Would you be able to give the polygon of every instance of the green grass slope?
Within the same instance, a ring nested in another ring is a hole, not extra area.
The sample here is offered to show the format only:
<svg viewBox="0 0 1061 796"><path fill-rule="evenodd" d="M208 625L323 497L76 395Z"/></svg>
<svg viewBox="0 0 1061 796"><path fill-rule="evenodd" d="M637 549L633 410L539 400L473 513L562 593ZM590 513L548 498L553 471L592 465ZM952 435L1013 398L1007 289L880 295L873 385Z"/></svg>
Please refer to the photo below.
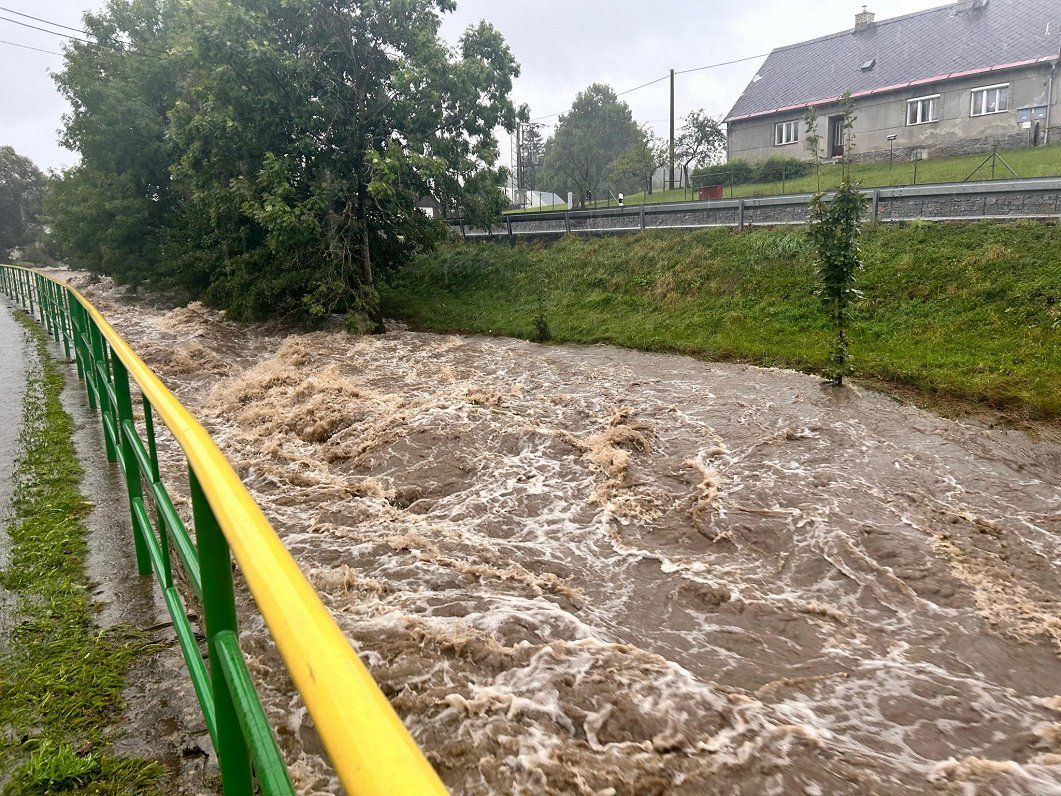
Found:
<svg viewBox="0 0 1061 796"><path fill-rule="evenodd" d="M813 253L802 230L736 232L717 229L692 232L653 232L632 236L584 240L570 237L551 247L509 246L502 244L452 244L426 255L392 279L382 292L386 311L421 329L473 331L535 339L541 315L554 341L597 342L817 372L826 369L831 330L815 293L818 286ZM894 383L939 396L984 404L1030 418L1061 418L1061 226L1020 222L1012 224L923 224L867 228L863 241L866 265L857 285L865 293L856 310L851 345L856 376Z"/></svg>
<svg viewBox="0 0 1061 796"><path fill-rule="evenodd" d="M906 159L898 159L893 162L858 164L851 165L852 177L864 188L882 187L945 182L961 182L971 177L972 181L1013 178L1010 168L1021 178L1056 176L1061 175L1061 143L1047 146L1029 147L999 151L1000 159L991 164L990 153L979 153L949 158L924 160L916 164ZM725 197L760 197L835 189L839 185L843 170L839 163L822 164L819 173L783 181L739 185L725 188ZM658 190L650 194L627 194L624 199L626 206L688 201L696 198L692 189L678 188L673 190ZM590 207L603 208L615 205L615 201L601 200L591 203ZM562 205L512 212L531 212L539 210L564 209ZM693 178L692 185L701 185L706 178Z"/></svg>

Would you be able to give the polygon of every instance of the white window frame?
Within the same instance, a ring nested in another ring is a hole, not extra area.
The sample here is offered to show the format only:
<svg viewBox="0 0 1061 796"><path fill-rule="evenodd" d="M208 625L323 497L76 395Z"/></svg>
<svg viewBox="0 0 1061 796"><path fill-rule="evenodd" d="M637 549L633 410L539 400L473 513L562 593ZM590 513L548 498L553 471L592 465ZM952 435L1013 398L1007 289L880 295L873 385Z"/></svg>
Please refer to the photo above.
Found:
<svg viewBox="0 0 1061 796"><path fill-rule="evenodd" d="M1009 83L1005 83L975 88L970 91L970 117L976 117L1008 112L1009 108ZM994 92L995 105L996 109L992 111L987 110L988 105L987 100L988 92ZM977 98L981 94L983 98L980 113L976 112ZM1006 106L1000 108L1000 104Z"/></svg>
<svg viewBox="0 0 1061 796"><path fill-rule="evenodd" d="M775 127L774 146L780 146L797 143L799 139L799 120L788 121L775 123Z"/></svg>
<svg viewBox="0 0 1061 796"><path fill-rule="evenodd" d="M907 100L906 107L906 126L912 126L929 123L938 122L940 117L941 94L937 94L921 96ZM922 108L932 109L931 100L935 100L936 112L936 118L921 118L922 114ZM917 110L917 119L911 122L911 106L916 104Z"/></svg>

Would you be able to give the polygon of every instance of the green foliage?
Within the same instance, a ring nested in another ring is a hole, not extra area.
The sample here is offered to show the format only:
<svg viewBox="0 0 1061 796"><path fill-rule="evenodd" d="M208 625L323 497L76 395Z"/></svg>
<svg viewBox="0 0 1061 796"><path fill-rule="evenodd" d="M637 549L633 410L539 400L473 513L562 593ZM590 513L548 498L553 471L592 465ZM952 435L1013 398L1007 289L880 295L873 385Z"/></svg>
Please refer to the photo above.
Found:
<svg viewBox="0 0 1061 796"><path fill-rule="evenodd" d="M40 236L42 204L48 181L47 177L27 158L20 155L10 146L0 146L0 258L7 259L15 248L22 249L36 242Z"/></svg>
<svg viewBox="0 0 1061 796"><path fill-rule="evenodd" d="M729 186L797 179L808 175L814 166L811 162L789 157L774 156L754 164L740 159L696 169L693 175L697 184L721 184Z"/></svg>
<svg viewBox="0 0 1061 796"><path fill-rule="evenodd" d="M818 126L818 115L814 105L809 105L806 110L803 118L804 126L804 145L811 154L814 165L817 192L821 190L821 182L820 178L821 168L821 144L822 138Z"/></svg>
<svg viewBox="0 0 1061 796"><path fill-rule="evenodd" d="M854 100L849 90L844 90L839 105L843 119L843 138L844 142L843 153L843 171L845 180L849 181L851 173L850 168L853 159L856 137L854 131L854 123L857 118L854 113Z"/></svg>
<svg viewBox="0 0 1061 796"><path fill-rule="evenodd" d="M666 150L664 143L660 140L646 127L638 126L635 133L626 149L609 165L603 182L612 193L631 193L644 190L650 186L651 177L657 168L664 163Z"/></svg>
<svg viewBox="0 0 1061 796"><path fill-rule="evenodd" d="M548 280L547 309L551 337L557 342L598 342L828 373L834 332L816 294L820 286L807 233L794 227L779 230L663 232L599 239L569 238L546 248L500 244L447 244L433 256L419 257L381 292L387 312L420 328L488 332L534 339L541 281ZM859 378L904 385L935 401L959 400L999 408L1021 417L1061 418L1061 259L1061 224L979 222L967 224L867 225L860 240L865 264L857 285L867 294L858 304L855 331Z"/></svg>
<svg viewBox="0 0 1061 796"><path fill-rule="evenodd" d="M776 181L801 178L811 173L814 165L809 161L788 157L774 156L753 165L752 182L772 182Z"/></svg>
<svg viewBox="0 0 1061 796"><path fill-rule="evenodd" d="M539 176L540 187L563 196L569 191L583 198L588 190L598 194L610 165L627 150L637 138L639 130L626 103L619 100L613 89L603 84L595 83L577 95L569 112L560 115L554 135L546 142L544 159Z"/></svg>
<svg viewBox="0 0 1061 796"><path fill-rule="evenodd" d="M35 337L41 371L31 372L27 385L21 455L16 470L16 483L8 529L13 548L0 580L3 588L18 592L18 623L0 652L0 723L8 728L0 742L0 768L13 774L4 794L40 793L79 788L99 795L147 790L164 775L160 765L151 761L118 758L107 752L107 730L119 713L125 674L134 657L147 646L137 635L122 628L103 630L93 625L83 564L85 551L83 518L89 506L77 489L82 472L71 443L72 422L59 403L63 379L48 353L45 335L35 323L18 316ZM74 749L93 749L79 755Z"/></svg>
<svg viewBox="0 0 1061 796"><path fill-rule="evenodd" d="M758 257L765 261L791 261L799 259L806 254L808 247L808 239L805 235L778 232L767 230L751 230L747 236L747 243L750 250Z"/></svg>
<svg viewBox="0 0 1061 796"><path fill-rule="evenodd" d="M822 193L816 194L811 201L812 221L810 236L816 250L816 261L822 285L818 294L827 311L836 336L829 360L830 366L826 374L838 385L842 384L844 376L851 373L847 334L850 325L852 304L862 295L855 287L857 275L862 268L862 258L859 242L862 213L866 204L866 198L855 184L845 181L829 203Z"/></svg>
<svg viewBox="0 0 1061 796"><path fill-rule="evenodd" d="M538 190L538 175L545 152L545 142L539 129L540 125L533 123L523 123L521 131L521 158L522 178L521 187L532 190Z"/></svg>
<svg viewBox="0 0 1061 796"><path fill-rule="evenodd" d="M728 186L742 185L754 181L755 170L752 164L742 159L734 159L725 163L699 167L693 171L694 184L708 185L713 184L720 184Z"/></svg>
<svg viewBox="0 0 1061 796"><path fill-rule="evenodd" d="M207 299L246 319L279 312L312 321L347 308L366 290L370 295L377 275L399 267L417 251L430 248L447 233L443 224L415 209L420 197L433 196L443 208L461 208L469 218L498 218L501 206L496 127L514 129L518 115L508 96L519 68L499 33L485 22L468 28L455 51L438 38L440 15L453 9L452 0L270 0L227 3L175 3L158 0L112 0L99 15L86 17L86 26L101 40L129 40L130 50L72 44L57 82L74 107L63 140L82 154L81 164L67 174L50 207L53 224L68 254L86 266L128 280L146 279L205 292Z"/></svg>
<svg viewBox="0 0 1061 796"><path fill-rule="evenodd" d="M79 756L69 744L57 743L48 738L44 738L33 744L33 750L29 758L19 772L13 785L20 791L27 794L47 794L55 791L72 790L85 787L100 773L100 763L94 754Z"/></svg>
<svg viewBox="0 0 1061 796"><path fill-rule="evenodd" d="M722 159L726 151L727 139L720 122L707 115L703 110L699 109L691 112L687 115L675 141L675 154L682 167L683 174L688 174L689 166L694 163L704 166L716 163Z"/></svg>

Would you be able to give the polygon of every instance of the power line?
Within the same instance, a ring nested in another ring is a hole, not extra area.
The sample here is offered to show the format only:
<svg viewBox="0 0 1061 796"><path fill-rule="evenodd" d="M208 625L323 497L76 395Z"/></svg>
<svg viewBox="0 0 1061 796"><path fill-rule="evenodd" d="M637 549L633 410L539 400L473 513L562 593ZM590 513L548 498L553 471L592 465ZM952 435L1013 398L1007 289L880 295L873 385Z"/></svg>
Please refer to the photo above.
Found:
<svg viewBox="0 0 1061 796"><path fill-rule="evenodd" d="M21 12L0 5L0 10L14 15L46 24L50 26L88 35L94 35L89 31L82 29L68 26Z"/></svg>
<svg viewBox="0 0 1061 796"><path fill-rule="evenodd" d="M71 39L88 44L97 44L95 42L75 36L54 31L7 17L0 14L0 20L6 21L27 28L43 32L62 38Z"/></svg>
<svg viewBox="0 0 1061 796"><path fill-rule="evenodd" d="M669 75L665 75L661 77L643 84L634 88L620 92L615 96L622 96L649 86L662 81L668 79Z"/></svg>
<svg viewBox="0 0 1061 796"><path fill-rule="evenodd" d="M62 57L62 54L58 52L34 47L5 40L0 39L0 44L4 44L25 49L58 56Z"/></svg>
<svg viewBox="0 0 1061 796"><path fill-rule="evenodd" d="M743 62L765 57L771 53L764 53L736 59L684 70L676 71L675 75L685 74Z"/></svg>
<svg viewBox="0 0 1061 796"><path fill-rule="evenodd" d="M722 62L720 62L674 72L675 76L744 62L766 57L770 53L762 53ZM627 90L617 93L616 96L622 96L642 89L668 79L670 75L668 74ZM563 113L563 111L557 113L536 117L532 121L557 117Z"/></svg>
<svg viewBox="0 0 1061 796"><path fill-rule="evenodd" d="M20 26L49 34L61 38L75 41L97 47L107 47L108 42L93 41L73 35L51 30L0 15L0 19ZM109 49L126 52L144 57L149 57L160 60L158 56L143 52L127 47L120 40L109 45ZM51 25L57 23L45 22ZM66 27L57 25L57 27Z"/></svg>

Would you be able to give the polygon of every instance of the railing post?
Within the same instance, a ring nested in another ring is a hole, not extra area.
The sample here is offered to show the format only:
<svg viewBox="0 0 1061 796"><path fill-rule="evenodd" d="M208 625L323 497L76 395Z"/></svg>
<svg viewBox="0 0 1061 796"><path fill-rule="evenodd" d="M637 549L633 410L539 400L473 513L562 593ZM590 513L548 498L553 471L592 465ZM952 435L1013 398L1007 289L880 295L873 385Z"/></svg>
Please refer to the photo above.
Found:
<svg viewBox="0 0 1061 796"><path fill-rule="evenodd" d="M56 286L57 293L59 297L57 304L58 305L65 355L68 361L71 357L71 327L68 303L69 299L69 292L63 287Z"/></svg>
<svg viewBox="0 0 1061 796"><path fill-rule="evenodd" d="M228 630L238 635L229 547L191 465L188 469L195 531L203 586L203 607L209 654L211 684L217 724L217 754L222 777L224 796L252 796L253 789L251 766L232 696L227 687L221 664L221 654L215 642L218 635Z"/></svg>
<svg viewBox="0 0 1061 796"><path fill-rule="evenodd" d="M743 232L745 225L745 198L738 199L738 223L739 231Z"/></svg>
<svg viewBox="0 0 1061 796"><path fill-rule="evenodd" d="M89 407L91 411L95 412L97 408L97 392L93 368L93 362L90 339L89 326L90 319L84 308L77 302L71 299L70 309L74 332L74 341L79 377L84 379Z"/></svg>
<svg viewBox="0 0 1061 796"><path fill-rule="evenodd" d="M142 399L151 470L149 478L153 484L161 484L161 478L153 417L153 409L148 398L145 394ZM162 511L156 502L156 518L162 555L163 569L161 575L163 588L170 588L173 584L169 534Z"/></svg>
<svg viewBox="0 0 1061 796"><path fill-rule="evenodd" d="M640 231L644 233L646 226L646 221L645 206L643 203L640 207L639 224L640 222Z"/></svg>
<svg viewBox="0 0 1061 796"><path fill-rule="evenodd" d="M56 285L52 280L42 277L48 294L48 305L52 323L53 339L57 344L61 342L60 335L59 311L57 306Z"/></svg>
<svg viewBox="0 0 1061 796"><path fill-rule="evenodd" d="M569 210L565 209L564 213L565 231L569 235L571 231L570 217Z"/></svg>
<svg viewBox="0 0 1061 796"><path fill-rule="evenodd" d="M875 224L878 222L880 193L879 189L874 189L872 193L871 210L872 223Z"/></svg>
<svg viewBox="0 0 1061 796"><path fill-rule="evenodd" d="M507 235L510 246L514 246L514 239L512 222L511 215L506 215Z"/></svg>
<svg viewBox="0 0 1061 796"><path fill-rule="evenodd" d="M36 309L35 311L34 301L33 286L32 281L24 270L22 273L26 275L27 288L27 292L29 303L29 313L31 317L35 317Z"/></svg>
<svg viewBox="0 0 1061 796"><path fill-rule="evenodd" d="M105 384L100 381L106 377L104 371L109 375L105 350L105 340L94 322L89 322L92 341L92 353L91 368L96 385L98 402L103 422L106 453L108 462L116 462L116 451L110 436L106 433L107 425L106 421L108 417L113 421L113 409L110 404L109 396Z"/></svg>
<svg viewBox="0 0 1061 796"><path fill-rule="evenodd" d="M134 505L137 501L143 502L143 495L140 466L135 454L132 441L127 438L126 422L133 424L132 407L128 372L123 362L117 357L112 357L113 378L117 407L117 419L116 426L124 463L124 471L131 515L138 574L142 576L151 575L151 564L146 541L143 536L146 529L142 529L138 523Z"/></svg>

